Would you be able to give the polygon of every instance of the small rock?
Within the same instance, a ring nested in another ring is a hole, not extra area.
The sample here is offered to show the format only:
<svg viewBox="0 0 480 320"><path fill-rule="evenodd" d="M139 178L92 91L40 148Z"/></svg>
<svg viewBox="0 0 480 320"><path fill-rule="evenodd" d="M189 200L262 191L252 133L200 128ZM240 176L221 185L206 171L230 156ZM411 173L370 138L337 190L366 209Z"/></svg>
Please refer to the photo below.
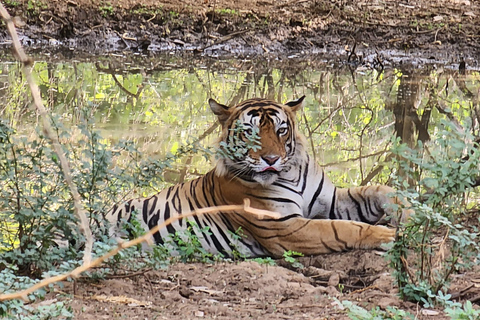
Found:
<svg viewBox="0 0 480 320"><path fill-rule="evenodd" d="M182 286L179 291L179 294L183 297L188 299L192 293L191 290L186 287Z"/></svg>
<svg viewBox="0 0 480 320"><path fill-rule="evenodd" d="M329 278L328 282L328 286L332 286L334 287L338 286L339 282L340 282L340 278L339 274L335 273L333 273Z"/></svg>
<svg viewBox="0 0 480 320"><path fill-rule="evenodd" d="M439 315L439 312L434 310L426 309L424 309L421 311L422 315L429 316L434 316Z"/></svg>

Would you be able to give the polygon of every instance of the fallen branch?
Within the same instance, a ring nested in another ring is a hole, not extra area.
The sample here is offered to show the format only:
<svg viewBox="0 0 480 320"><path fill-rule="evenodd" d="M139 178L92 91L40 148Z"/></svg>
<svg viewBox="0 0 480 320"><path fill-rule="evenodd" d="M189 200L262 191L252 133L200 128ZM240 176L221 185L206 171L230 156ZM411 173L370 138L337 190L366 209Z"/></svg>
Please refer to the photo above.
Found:
<svg viewBox="0 0 480 320"><path fill-rule="evenodd" d="M220 212L227 213L237 211L241 211L248 214L258 215L261 219L266 216L272 218L279 219L281 214L274 212L252 208L248 199L244 199L244 205L229 205L214 207L200 209L187 213L172 217L166 220L161 224L156 226L144 235L132 240L125 242L121 242L113 249L89 263L85 263L70 272L43 280L29 288L15 293L0 295L0 301L16 299L23 299L24 301L28 301L28 295L39 289L40 289L56 282L62 281L68 278L76 278L80 276L80 274L94 267L98 266L104 261L120 252L122 250L139 244L145 242L152 244L152 236L161 229L178 220L193 216L196 216L208 213L212 214L216 214Z"/></svg>
<svg viewBox="0 0 480 320"><path fill-rule="evenodd" d="M13 50L16 57L23 65L22 69L32 94L34 104L39 113L42 122L44 134L48 137L59 159L61 168L68 186L71 192L74 202L74 212L79 222L79 227L85 238L85 248L83 260L85 264L90 263L93 240L87 217L81 203L81 198L75 185L72 178L68 162L56 135L53 132L47 112L42 101L40 91L32 76L31 68L33 64L33 60L26 55L21 45L12 19L2 3L0 3L0 14L7 26L8 31L12 39Z"/></svg>

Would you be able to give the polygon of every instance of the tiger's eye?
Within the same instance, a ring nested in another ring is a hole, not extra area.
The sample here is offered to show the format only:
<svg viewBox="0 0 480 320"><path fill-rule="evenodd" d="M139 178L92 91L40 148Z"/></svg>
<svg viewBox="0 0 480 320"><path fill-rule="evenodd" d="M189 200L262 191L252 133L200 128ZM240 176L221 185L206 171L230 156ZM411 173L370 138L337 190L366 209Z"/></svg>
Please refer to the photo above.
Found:
<svg viewBox="0 0 480 320"><path fill-rule="evenodd" d="M252 128L248 128L244 130L244 133L247 135L252 135L253 133L253 129Z"/></svg>
<svg viewBox="0 0 480 320"><path fill-rule="evenodd" d="M282 135L286 134L288 130L287 128L280 128L277 130L277 134Z"/></svg>

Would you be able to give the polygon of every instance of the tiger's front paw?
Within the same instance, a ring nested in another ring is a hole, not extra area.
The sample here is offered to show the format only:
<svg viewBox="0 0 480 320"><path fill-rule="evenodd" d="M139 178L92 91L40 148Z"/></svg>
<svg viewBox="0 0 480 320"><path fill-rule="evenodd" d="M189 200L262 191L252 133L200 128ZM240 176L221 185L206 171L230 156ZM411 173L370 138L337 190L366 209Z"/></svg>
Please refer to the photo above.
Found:
<svg viewBox="0 0 480 320"><path fill-rule="evenodd" d="M395 236L396 230L392 228L390 228L383 226L370 226L366 232L365 231L365 236L361 244L361 248L374 249L382 249L382 244L391 242L395 240Z"/></svg>

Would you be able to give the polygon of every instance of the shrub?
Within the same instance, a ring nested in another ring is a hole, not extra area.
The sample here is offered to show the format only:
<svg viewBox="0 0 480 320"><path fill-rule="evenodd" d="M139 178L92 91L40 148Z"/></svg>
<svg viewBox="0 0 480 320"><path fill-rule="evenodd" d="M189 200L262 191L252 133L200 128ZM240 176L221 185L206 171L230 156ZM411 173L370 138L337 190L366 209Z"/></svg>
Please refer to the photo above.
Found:
<svg viewBox="0 0 480 320"><path fill-rule="evenodd" d="M50 276L71 270L80 264L83 253L80 249L84 239L79 233L73 211L73 202L70 191L64 180L57 156L39 127L28 135L19 135L7 123L0 121L0 223L0 292L11 292L29 287L36 281L31 279L44 277L47 271ZM120 201L135 188L145 190L159 184L162 179L162 171L186 153L195 153L205 149L200 148L193 142L178 148L176 154L169 154L165 160L142 160L141 155L132 143L121 141L115 144L102 138L89 120L89 115L85 112L77 127L66 128L55 118L51 118L55 133L62 145L71 165L72 175L88 214L97 241L94 245L94 255L98 256L111 249L115 243L105 233L103 214L114 202ZM167 266L166 253L157 248L151 253L141 253L133 247L120 253L109 261L104 269L100 269L90 276L102 277L105 272L115 272L122 266L132 269L148 266ZM29 315L45 313L46 317L68 317L67 313L55 313L62 309L55 305L34 311L20 301L0 302L0 315L8 317L22 314ZM181 243L186 253L196 257L197 251L190 253L188 243ZM41 291L30 298L43 298L45 291Z"/></svg>
<svg viewBox="0 0 480 320"><path fill-rule="evenodd" d="M469 228L460 224L470 204L465 198L465 194L471 190L475 183L480 165L480 151L472 136L466 131L462 132L449 121L442 121L443 128L437 132L434 143L424 146L420 144L419 149L411 149L399 143L392 150L399 158L400 169L405 173L405 177L397 177L400 187L406 187L407 191L398 193L409 200L415 213L410 220L399 228L398 238L390 252L391 265L393 269L402 298L422 303L426 307L438 304L449 305L449 297L446 293L453 273L469 268L478 257L479 251L477 230L474 226ZM416 186L409 186L407 181L418 181ZM433 241L436 237L441 241Z"/></svg>

